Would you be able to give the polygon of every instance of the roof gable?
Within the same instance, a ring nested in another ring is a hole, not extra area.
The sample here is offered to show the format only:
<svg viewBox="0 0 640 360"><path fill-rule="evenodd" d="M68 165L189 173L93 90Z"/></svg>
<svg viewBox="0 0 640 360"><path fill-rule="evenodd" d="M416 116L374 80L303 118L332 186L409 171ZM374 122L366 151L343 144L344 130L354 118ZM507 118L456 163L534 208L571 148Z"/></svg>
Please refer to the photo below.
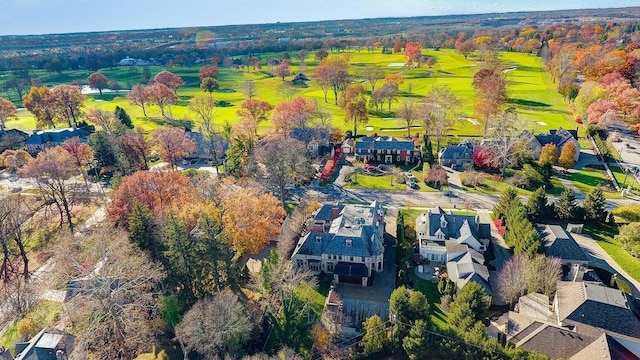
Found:
<svg viewBox="0 0 640 360"><path fill-rule="evenodd" d="M544 250L546 256L559 258L563 260L570 260L584 262L588 262L589 258L571 235L559 226L557 225L547 225L538 229L542 238L542 243Z"/></svg>

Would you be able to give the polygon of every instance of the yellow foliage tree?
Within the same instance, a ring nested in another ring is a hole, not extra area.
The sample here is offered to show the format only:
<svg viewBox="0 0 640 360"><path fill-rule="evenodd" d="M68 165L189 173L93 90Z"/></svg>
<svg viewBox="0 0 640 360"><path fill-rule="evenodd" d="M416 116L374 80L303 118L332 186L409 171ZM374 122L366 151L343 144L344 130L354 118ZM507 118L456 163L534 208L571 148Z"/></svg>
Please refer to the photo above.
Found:
<svg viewBox="0 0 640 360"><path fill-rule="evenodd" d="M573 142L567 142L562 148L561 154L558 160L559 165L566 169L570 169L574 167L575 161L575 157L577 149Z"/></svg>

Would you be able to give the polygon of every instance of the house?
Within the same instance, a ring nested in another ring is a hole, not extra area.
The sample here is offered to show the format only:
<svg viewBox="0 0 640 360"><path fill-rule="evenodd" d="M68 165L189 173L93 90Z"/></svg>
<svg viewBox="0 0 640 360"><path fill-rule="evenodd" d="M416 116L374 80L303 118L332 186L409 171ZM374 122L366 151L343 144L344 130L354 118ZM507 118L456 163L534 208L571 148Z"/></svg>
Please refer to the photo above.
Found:
<svg viewBox="0 0 640 360"><path fill-rule="evenodd" d="M346 138L348 139L345 139L341 146L342 153L347 155L352 154L355 150L355 143L354 139L350 138Z"/></svg>
<svg viewBox="0 0 640 360"><path fill-rule="evenodd" d="M33 134L30 135L25 142L25 145L28 152L34 155L43 150L60 145L70 138L79 137L82 142L86 142L89 136L89 133L83 129L75 128L66 128L64 129L38 130L34 130Z"/></svg>
<svg viewBox="0 0 640 360"><path fill-rule="evenodd" d="M203 134L199 132L188 131L185 133L188 138L194 142L195 146L195 150L189 156L189 158L195 158L209 160L207 161L221 162L224 158L229 145L221 136L216 136L212 141L205 138Z"/></svg>
<svg viewBox="0 0 640 360"><path fill-rule="evenodd" d="M3 130L5 129L0 129L0 152L1 152L7 149L15 149L21 146L22 143L28 138L27 134L19 130L15 129Z"/></svg>
<svg viewBox="0 0 640 360"><path fill-rule="evenodd" d="M120 66L145 66L150 65L150 62L142 59L135 59L128 57L126 57L118 62L119 67Z"/></svg>
<svg viewBox="0 0 640 360"><path fill-rule="evenodd" d="M562 260L563 265L571 266L575 264L580 265L588 265L590 260L577 242L573 238L570 233L564 230L561 226L555 225L545 225L537 228L541 236L542 244L544 254L548 257L556 257Z"/></svg>
<svg viewBox="0 0 640 360"><path fill-rule="evenodd" d="M446 247L447 258L446 267L449 279L455 283L458 289L464 287L468 282L473 281L477 283L482 287L489 297L489 304L493 296L493 292L489 280L489 273L488 269L484 264L485 259L483 255L472 249L467 244L460 244L448 243Z"/></svg>
<svg viewBox="0 0 640 360"><path fill-rule="evenodd" d="M561 282L558 285L557 293L552 303L547 296L540 294L529 294L520 298L517 308L519 312L509 312L503 328L506 340L518 347L545 355L553 359L589 360L594 359L640 359L640 321L632 308L636 300L629 297L619 290L591 283L581 282Z"/></svg>
<svg viewBox="0 0 640 360"><path fill-rule="evenodd" d="M34 336L29 342L17 343L15 347L16 354L15 359L26 360L63 360L68 359L68 355L72 353L74 345L74 337L67 333L63 333L56 331L49 331L46 327Z"/></svg>
<svg viewBox="0 0 640 360"><path fill-rule="evenodd" d="M298 242L291 258L295 269L304 268L318 274L322 272L333 274L334 282L345 283L355 283L364 286L369 285L375 272L382 272L384 251L383 239L385 223L384 218L384 210L377 200L368 205L344 204L324 204L314 215L311 231L302 237Z"/></svg>
<svg viewBox="0 0 640 360"><path fill-rule="evenodd" d="M447 213L438 206L425 213L420 214L416 219L416 223L415 227L417 238L419 241L419 249L421 257L428 260L444 263L447 261L447 245L452 244L460 244L465 245L477 252L482 253L485 251L490 239L490 223L480 223L479 216L461 215L454 214L451 212Z"/></svg>
<svg viewBox="0 0 640 360"><path fill-rule="evenodd" d="M547 144L555 144L560 154L562 149L567 143L572 142L576 147L575 161L578 161L581 148L578 140L577 130L566 130L562 128L558 128L557 130L551 130L547 133L543 134L534 135L530 132L526 131L523 132L523 137L528 139L530 151L532 152L534 159L538 159L540 155L542 147Z"/></svg>
<svg viewBox="0 0 640 360"><path fill-rule="evenodd" d="M372 137L363 137L355 142L355 153L356 161L360 161L368 163L401 164L407 164L417 162L421 157L420 150L416 146L412 140L399 140L395 138L386 136L374 136Z"/></svg>
<svg viewBox="0 0 640 360"><path fill-rule="evenodd" d="M464 167L465 165L469 166L473 166L473 153L474 149L473 145L469 142L464 142L457 145L451 145L447 146L440 150L438 154L438 161L440 165L450 167Z"/></svg>
<svg viewBox="0 0 640 360"><path fill-rule="evenodd" d="M315 157L324 155L331 152L332 149L330 141L330 134L326 129L316 128L294 128L290 131L289 135L305 144L309 153Z"/></svg>

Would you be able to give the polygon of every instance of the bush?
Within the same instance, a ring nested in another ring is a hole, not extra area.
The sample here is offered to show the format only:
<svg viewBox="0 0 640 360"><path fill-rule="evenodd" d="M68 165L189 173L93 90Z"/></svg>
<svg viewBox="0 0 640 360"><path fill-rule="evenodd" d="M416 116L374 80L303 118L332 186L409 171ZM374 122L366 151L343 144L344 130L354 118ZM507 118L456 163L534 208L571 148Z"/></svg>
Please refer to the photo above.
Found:
<svg viewBox="0 0 640 360"><path fill-rule="evenodd" d="M618 235L616 235L616 240L620 242L622 246L622 248L628 252L635 257L640 257L640 222L635 222L621 227Z"/></svg>
<svg viewBox="0 0 640 360"><path fill-rule="evenodd" d="M523 188L530 186L529 180L527 178L522 172L517 172L507 179L507 183L508 183L516 187Z"/></svg>
<svg viewBox="0 0 640 360"><path fill-rule="evenodd" d="M524 164L522 171L523 176L528 180L526 181L530 184L528 186L536 187L540 187L544 182L544 176L535 168L529 164Z"/></svg>
<svg viewBox="0 0 640 360"><path fill-rule="evenodd" d="M20 338L25 340L29 339L35 335L37 331L37 324L33 319L29 317L25 317L18 322L18 331Z"/></svg>
<svg viewBox="0 0 640 360"><path fill-rule="evenodd" d="M484 180L485 180L485 176L483 173L475 171L469 171L460 175L460 177L461 181L464 186L472 187L476 187L483 184Z"/></svg>

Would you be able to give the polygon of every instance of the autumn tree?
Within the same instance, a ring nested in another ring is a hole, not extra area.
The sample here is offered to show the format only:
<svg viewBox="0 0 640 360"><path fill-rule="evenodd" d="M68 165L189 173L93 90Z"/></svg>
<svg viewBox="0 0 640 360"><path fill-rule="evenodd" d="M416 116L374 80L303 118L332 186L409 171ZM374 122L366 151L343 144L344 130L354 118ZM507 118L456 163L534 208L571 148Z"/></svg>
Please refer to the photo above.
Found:
<svg viewBox="0 0 640 360"><path fill-rule="evenodd" d="M68 121L70 128L72 125L77 125L77 118L82 115L81 109L86 98L76 86L61 84L52 88L51 95L54 105L58 111L57 114L60 121Z"/></svg>
<svg viewBox="0 0 640 360"><path fill-rule="evenodd" d="M104 131L109 134L119 133L123 126L120 122L116 117L114 113L109 111L96 108L90 109L87 113L87 119L89 122L98 126Z"/></svg>
<svg viewBox="0 0 640 360"><path fill-rule="evenodd" d="M249 99L244 101L240 106L240 110L237 110L237 115L242 118L250 120L254 126L254 132L257 136L257 128L259 124L269 118L269 113L274 107L266 101L260 100L253 100Z"/></svg>
<svg viewBox="0 0 640 360"><path fill-rule="evenodd" d="M274 137L259 144L256 150L256 155L258 160L265 168L265 173L263 176L269 186L276 189L279 193L281 202L283 209L285 206L285 200L286 186L300 184L309 179L314 173L306 148L305 144L293 138L279 137Z"/></svg>
<svg viewBox="0 0 640 360"><path fill-rule="evenodd" d="M146 112L145 105L150 103L148 95L148 91L145 91L145 87L140 84L135 84L131 90L128 94L127 97L130 103L137 106L140 106L142 110L145 117L147 116Z"/></svg>
<svg viewBox="0 0 640 360"><path fill-rule="evenodd" d="M425 132L436 139L436 152L440 152L440 145L442 140L453 125L457 118L458 110L461 104L461 100L454 94L449 86L445 85L436 85L428 93L424 103L421 104L418 111L422 119Z"/></svg>
<svg viewBox="0 0 640 360"><path fill-rule="evenodd" d="M10 101L0 97L0 131L5 130L7 120L12 119L17 119L17 110L15 105Z"/></svg>
<svg viewBox="0 0 640 360"><path fill-rule="evenodd" d="M394 73L396 74L389 74L384 77L384 84L392 86L398 89L400 85L401 84L405 81L404 80L402 74L398 73Z"/></svg>
<svg viewBox="0 0 640 360"><path fill-rule="evenodd" d="M367 124L369 119L368 120L367 101L365 96L366 90L362 84L354 84L347 87L343 97L342 97L340 105L345 109L345 123L353 125L353 136L357 136L357 129L359 124Z"/></svg>
<svg viewBox="0 0 640 360"><path fill-rule="evenodd" d="M56 114L54 100L51 94L51 90L45 86L38 87L31 87L30 91L23 96L23 106L36 117L36 127L51 127L55 128Z"/></svg>
<svg viewBox="0 0 640 360"><path fill-rule="evenodd" d="M219 73L218 67L214 65L206 65L208 66L203 66L199 71L199 76L201 81L205 79L206 78L212 78L214 79L218 77Z"/></svg>
<svg viewBox="0 0 640 360"><path fill-rule="evenodd" d="M59 212L60 218L60 227L66 221L69 229L73 231L72 213L72 209L75 198L72 190L73 184L73 177L78 175L78 168L75 164L75 160L70 153L60 146L47 149L39 153L37 157L21 168L19 171L20 176L33 178L39 191L42 196L56 206Z"/></svg>
<svg viewBox="0 0 640 360"><path fill-rule="evenodd" d="M371 87L371 92L374 92L376 85L378 81L384 79L385 73L383 69L378 66L372 65L374 66L368 66L361 70L358 75L368 83Z"/></svg>
<svg viewBox="0 0 640 360"><path fill-rule="evenodd" d="M414 102L410 101L406 101L401 103L399 107L396 111L397 116L405 122L407 129L407 137L411 139L411 128L418 119L419 115L418 114L418 109Z"/></svg>
<svg viewBox="0 0 640 360"><path fill-rule="evenodd" d="M235 251L240 254L253 254L258 252L271 240L275 238L286 214L279 201L272 195L268 193L261 193L257 188L238 188L228 189L221 199L223 212L222 219L224 232L231 243Z"/></svg>
<svg viewBox="0 0 640 360"><path fill-rule="evenodd" d="M157 286L164 276L161 266L150 259L129 243L125 234L115 229L101 228L88 238L69 237L61 245L56 253L57 267L67 285L67 290L73 297L67 304L67 311L72 322L86 329L77 340L76 350L89 352L102 359L133 359L152 342L155 335L160 329L156 320L160 318L157 300L160 290Z"/></svg>
<svg viewBox="0 0 640 360"><path fill-rule="evenodd" d="M82 175L84 180L87 191L91 191L88 182L87 177L86 167L93 162L94 156L94 152L92 148L88 145L86 143L82 143L78 137L74 137L64 142L62 146L73 158L75 165Z"/></svg>
<svg viewBox="0 0 640 360"><path fill-rule="evenodd" d="M575 143L569 140L562 148L561 153L558 159L559 165L566 169L570 169L574 167L576 154L577 151Z"/></svg>
<svg viewBox="0 0 640 360"><path fill-rule="evenodd" d="M316 103L309 99L301 97L297 97L289 101L283 101L277 104L274 109L271 117L271 121L276 131L282 135L287 136L293 128L306 128L316 109Z"/></svg>
<svg viewBox="0 0 640 360"><path fill-rule="evenodd" d="M146 139L142 130L139 126L135 131L128 130L120 137L119 142L130 163L138 164L138 170L144 170L148 169L148 164L151 145L151 142Z"/></svg>
<svg viewBox="0 0 640 360"><path fill-rule="evenodd" d="M322 59L320 64L316 69L315 78L324 93L325 101L327 103L327 93L329 89L332 89L334 94L335 105L338 105L338 94L346 89L351 80L348 72L349 60L347 56L334 56Z"/></svg>
<svg viewBox="0 0 640 360"><path fill-rule="evenodd" d="M177 103L178 99L175 92L168 87L162 83L158 82L145 88L146 97L148 101L148 103L158 105L160 108L162 116L165 116L165 107Z"/></svg>
<svg viewBox="0 0 640 360"><path fill-rule="evenodd" d="M480 69L474 76L472 84L479 100L476 106L476 112L479 118L484 121L484 129L483 134L487 135L489 120L490 118L499 114L507 98L506 91L506 81L500 72L490 69Z"/></svg>
<svg viewBox="0 0 640 360"><path fill-rule="evenodd" d="M29 258L26 245L28 231L25 225L33 214L33 210L30 210L28 202L20 195L9 195L4 197L0 203L0 257L1 261L0 268L0 277L3 287L7 287L11 281L22 280L26 281L30 279L29 262ZM17 297L18 293L12 293L11 297Z"/></svg>
<svg viewBox="0 0 640 360"><path fill-rule="evenodd" d="M168 127L166 128L157 129L152 132L153 143L158 147L158 154L162 160L170 164L171 168L176 168L178 159L187 157L195 151L195 144L186 134L184 130L172 127Z"/></svg>
<svg viewBox="0 0 640 360"><path fill-rule="evenodd" d="M556 145L552 143L543 146L541 150L540 156L538 161L539 165L543 167L548 166L554 166L558 160L558 151Z"/></svg>
<svg viewBox="0 0 640 360"><path fill-rule="evenodd" d="M90 74L87 80L87 84L92 88L98 90L100 95L102 95L102 91L107 88L108 88L109 80L105 75L99 72L95 72L91 74Z"/></svg>
<svg viewBox="0 0 640 360"><path fill-rule="evenodd" d="M176 209L184 208L186 203L193 201L193 197L197 192L192 182L185 176L177 172L161 172L139 171L132 175L124 177L118 189L111 194L111 200L107 208L107 217L115 224L119 226L127 226L128 217L135 205L140 204L146 207L160 221L164 220L170 212Z"/></svg>
<svg viewBox="0 0 640 360"><path fill-rule="evenodd" d="M212 92L219 89L220 87L218 82L216 79L209 77L202 79L200 87L202 91L208 92L210 95L211 98L212 96Z"/></svg>
<svg viewBox="0 0 640 360"><path fill-rule="evenodd" d="M524 134L525 124L517 115L514 111L508 111L494 119L494 126L487 136L491 140L487 145L496 157L496 162L500 164L501 173L504 175L508 167L517 164L523 153L527 151L527 139Z"/></svg>
<svg viewBox="0 0 640 360"><path fill-rule="evenodd" d="M14 150L8 149L0 154L0 168L7 168L13 171L25 165L30 162L32 158L28 152L24 150Z"/></svg>
<svg viewBox="0 0 640 360"><path fill-rule="evenodd" d="M441 166L436 164L430 168L428 172L425 177L424 182L430 186L436 188L441 188L441 186L447 184L448 180L447 171Z"/></svg>
<svg viewBox="0 0 640 360"><path fill-rule="evenodd" d="M172 90L176 92L178 88L182 87L184 85L184 81L178 76L168 71L164 70L157 74L154 78L156 82L164 85Z"/></svg>
<svg viewBox="0 0 640 360"><path fill-rule="evenodd" d="M252 328L248 313L238 296L229 290L224 290L209 299L199 301L185 314L183 320L176 326L176 337L185 344L187 350L193 350L201 354L206 358L214 359L227 354L233 355L237 353L248 338Z"/></svg>
<svg viewBox="0 0 640 360"><path fill-rule="evenodd" d="M466 60L470 54L475 50L475 46L473 41L471 40L462 40L458 39L455 43L455 49L464 56Z"/></svg>
<svg viewBox="0 0 640 360"><path fill-rule="evenodd" d="M289 76L291 73L290 69L289 60L288 59L284 59L279 65L274 68L274 75L281 78L282 81L284 81L285 77Z"/></svg>
<svg viewBox="0 0 640 360"><path fill-rule="evenodd" d="M405 44L405 53L407 60L407 64L411 67L413 66L415 62L419 62L419 59L421 55L421 44L417 42L412 42L410 41Z"/></svg>
<svg viewBox="0 0 640 360"><path fill-rule="evenodd" d="M256 86L254 81L250 80L244 81L241 87L241 92L250 100L251 100L256 96L257 92L257 86Z"/></svg>

